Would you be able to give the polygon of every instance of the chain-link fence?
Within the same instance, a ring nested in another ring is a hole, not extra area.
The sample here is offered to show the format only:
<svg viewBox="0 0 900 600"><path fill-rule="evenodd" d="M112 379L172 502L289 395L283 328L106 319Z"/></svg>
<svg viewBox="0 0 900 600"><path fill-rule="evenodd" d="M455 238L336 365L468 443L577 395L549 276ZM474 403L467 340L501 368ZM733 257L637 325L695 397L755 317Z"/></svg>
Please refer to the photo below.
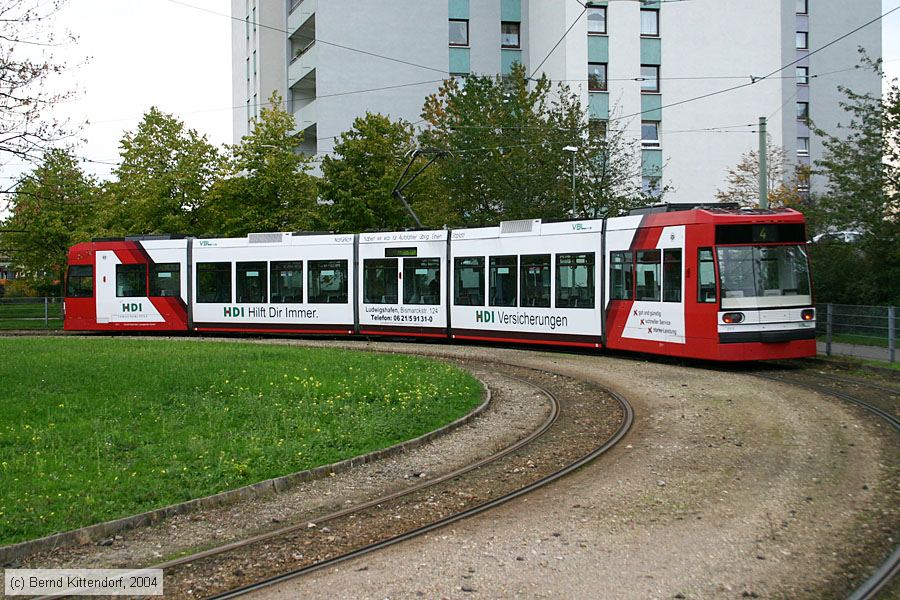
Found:
<svg viewBox="0 0 900 600"><path fill-rule="evenodd" d="M63 329L63 298L44 298L0 298L0 330L37 329Z"/></svg>
<svg viewBox="0 0 900 600"><path fill-rule="evenodd" d="M896 352L898 331L896 325L896 311L894 306L875 306L830 304L817 305L817 332L820 340L824 341L826 348L826 354L831 355L835 344L845 344L885 348L888 360L893 363L896 359Z"/></svg>

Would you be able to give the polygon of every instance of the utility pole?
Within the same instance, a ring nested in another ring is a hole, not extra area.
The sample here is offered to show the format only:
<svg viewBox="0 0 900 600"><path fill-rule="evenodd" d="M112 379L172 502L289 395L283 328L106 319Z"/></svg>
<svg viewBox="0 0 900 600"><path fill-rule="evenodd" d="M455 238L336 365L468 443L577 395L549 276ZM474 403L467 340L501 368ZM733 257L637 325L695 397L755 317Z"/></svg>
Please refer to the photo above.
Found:
<svg viewBox="0 0 900 600"><path fill-rule="evenodd" d="M563 150L571 153L572 163L572 212L571 218L576 218L576 181L575 160L575 156L578 150L578 148L574 146L567 146L563 148Z"/></svg>
<svg viewBox="0 0 900 600"><path fill-rule="evenodd" d="M767 162L767 132L766 134L767 121L767 117L759 117L759 209L768 209Z"/></svg>

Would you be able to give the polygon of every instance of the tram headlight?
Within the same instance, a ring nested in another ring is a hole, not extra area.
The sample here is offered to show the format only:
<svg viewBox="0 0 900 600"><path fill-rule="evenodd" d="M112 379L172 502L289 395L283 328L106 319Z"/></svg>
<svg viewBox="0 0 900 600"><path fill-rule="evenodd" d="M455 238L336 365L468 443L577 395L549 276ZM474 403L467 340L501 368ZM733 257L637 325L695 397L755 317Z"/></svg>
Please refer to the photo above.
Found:
<svg viewBox="0 0 900 600"><path fill-rule="evenodd" d="M723 314L722 319L723 323L728 324L737 324L743 322L745 318L744 314L739 312L731 312Z"/></svg>
<svg viewBox="0 0 900 600"><path fill-rule="evenodd" d="M801 319L805 321L810 321L814 320L815 316L815 309L805 309L801 311Z"/></svg>

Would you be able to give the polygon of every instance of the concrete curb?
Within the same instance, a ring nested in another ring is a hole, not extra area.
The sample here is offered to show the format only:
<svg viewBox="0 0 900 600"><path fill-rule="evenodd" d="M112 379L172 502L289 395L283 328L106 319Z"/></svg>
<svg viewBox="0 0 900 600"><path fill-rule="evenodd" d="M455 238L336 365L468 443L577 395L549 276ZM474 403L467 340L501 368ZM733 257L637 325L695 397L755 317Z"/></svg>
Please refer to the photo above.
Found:
<svg viewBox="0 0 900 600"><path fill-rule="evenodd" d="M190 513L198 510L226 505L246 499L281 493L301 483L322 478L349 470L360 465L395 456L419 447L472 421L483 413L491 404L491 390L480 380L483 390L483 402L468 414L438 429L408 441L339 462L275 478L205 497L199 498L130 516L11 545L0 547L0 567L6 567L22 557L41 552L51 551L64 546L95 543L123 531L157 523L171 516Z"/></svg>

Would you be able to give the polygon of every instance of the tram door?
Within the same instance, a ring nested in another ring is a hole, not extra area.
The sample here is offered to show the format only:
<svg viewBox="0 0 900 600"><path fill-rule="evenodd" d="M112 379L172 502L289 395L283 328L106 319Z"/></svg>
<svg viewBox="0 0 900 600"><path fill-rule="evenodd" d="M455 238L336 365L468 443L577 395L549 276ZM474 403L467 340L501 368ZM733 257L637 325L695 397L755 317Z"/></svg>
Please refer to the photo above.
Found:
<svg viewBox="0 0 900 600"><path fill-rule="evenodd" d="M396 335L430 337L447 337L447 230L433 231L373 233L359 235L358 283L360 291L359 300L359 321L360 333L366 335Z"/></svg>

